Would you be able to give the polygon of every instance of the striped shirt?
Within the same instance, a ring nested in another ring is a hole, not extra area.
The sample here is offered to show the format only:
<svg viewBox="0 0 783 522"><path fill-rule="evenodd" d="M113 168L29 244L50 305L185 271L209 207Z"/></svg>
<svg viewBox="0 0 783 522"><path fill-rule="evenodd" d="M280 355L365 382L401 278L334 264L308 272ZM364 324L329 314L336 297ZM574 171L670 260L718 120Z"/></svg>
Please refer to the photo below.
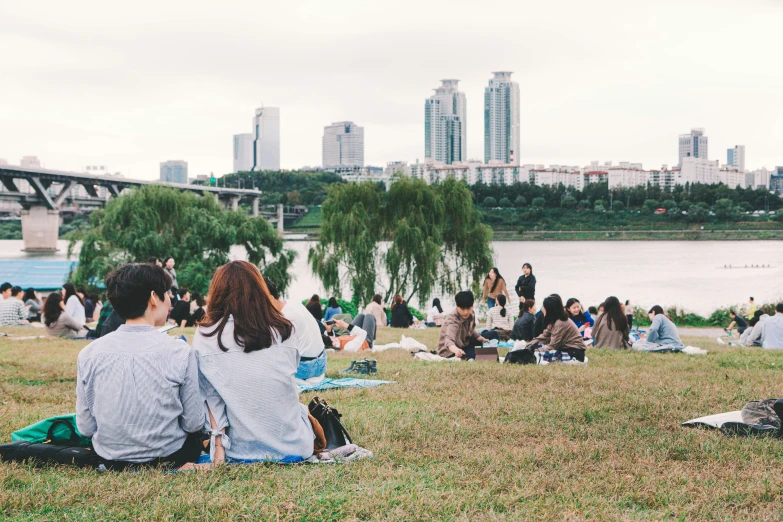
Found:
<svg viewBox="0 0 783 522"><path fill-rule="evenodd" d="M27 311L23 302L15 297L11 297L0 302L0 326L11 326L24 324L27 317Z"/></svg>
<svg viewBox="0 0 783 522"><path fill-rule="evenodd" d="M505 318L501 316L501 312L502 308L498 305L488 310L487 317L487 322L486 329L490 330L496 328L504 330L512 330L514 324L512 311L510 310L508 306L505 308L506 312Z"/></svg>
<svg viewBox="0 0 783 522"><path fill-rule="evenodd" d="M218 347L217 336L206 337L201 333L217 328L217 325L205 330L200 326L193 341L193 348L198 354L198 364L202 390L219 429L226 427L231 443L225 449L226 457L251 461L274 461L293 462L309 458L314 452L314 436L306 406L300 403L294 377L298 369L299 353L291 339L274 344L268 348L247 353L235 343L233 318L229 318L222 333L222 343L229 350L225 353Z"/></svg>
<svg viewBox="0 0 783 522"><path fill-rule="evenodd" d="M78 430L84 436L91 437L96 453L106 459L133 462L143 462L170 455L182 447L188 433L198 432L203 428L206 416L203 397L199 389L196 353L183 341L159 332L153 326L124 324L115 331L87 345L77 357L76 417Z"/></svg>

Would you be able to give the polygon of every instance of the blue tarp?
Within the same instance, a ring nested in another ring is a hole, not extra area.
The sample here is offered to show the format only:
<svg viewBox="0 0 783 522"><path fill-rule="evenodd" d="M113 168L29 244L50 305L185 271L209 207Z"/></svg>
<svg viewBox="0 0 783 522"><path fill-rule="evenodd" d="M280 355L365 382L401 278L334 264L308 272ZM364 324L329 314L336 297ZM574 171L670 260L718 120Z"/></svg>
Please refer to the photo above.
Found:
<svg viewBox="0 0 783 522"><path fill-rule="evenodd" d="M28 258L24 260L0 260L0 282L9 282L24 288L32 287L38 290L52 290L60 288L66 281L70 272L78 263L77 261L61 260L37 260Z"/></svg>

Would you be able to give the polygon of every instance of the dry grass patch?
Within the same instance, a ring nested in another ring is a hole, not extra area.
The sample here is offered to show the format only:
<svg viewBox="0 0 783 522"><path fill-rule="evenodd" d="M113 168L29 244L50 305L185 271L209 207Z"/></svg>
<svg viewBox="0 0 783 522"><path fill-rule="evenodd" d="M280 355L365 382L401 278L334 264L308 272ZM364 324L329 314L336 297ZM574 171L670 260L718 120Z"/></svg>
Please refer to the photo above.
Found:
<svg viewBox="0 0 783 522"><path fill-rule="evenodd" d="M269 465L239 466L203 474L101 474L63 468L36 470L17 465L0 465L0 502L2 518L14 520L95 519L214 519L380 520L661 519L757 520L781 518L783 442L772 440L727 438L719 433L680 428L679 423L699 415L737 409L750 400L780 395L783 354L723 347L695 337L686 342L710 350L709 356L662 355L590 350L588 367L563 366L525 367L475 363L421 363L399 349L368 356L378 360L378 377L397 383L372 389L350 389L320 393L343 412L346 426L359 443L375 452L375 458L346 465L291 466ZM0 338L0 437L7 442L11 431L48 416L74 411L75 357L85 342L42 340L16 342ZM403 332L435 348L438 332L382 329L378 343L398 341ZM329 376L346 367L356 354L330 354ZM314 394L303 394L303 403Z"/></svg>

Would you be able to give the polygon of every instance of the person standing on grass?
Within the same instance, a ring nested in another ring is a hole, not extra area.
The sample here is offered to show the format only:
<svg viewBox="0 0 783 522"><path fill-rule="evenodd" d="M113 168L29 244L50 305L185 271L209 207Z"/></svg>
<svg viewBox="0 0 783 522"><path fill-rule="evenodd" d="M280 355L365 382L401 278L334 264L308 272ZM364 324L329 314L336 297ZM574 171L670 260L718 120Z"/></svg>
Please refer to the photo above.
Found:
<svg viewBox="0 0 783 522"><path fill-rule="evenodd" d="M9 297L0 302L0 326L16 326L29 324L27 309L22 299L24 292L20 286L15 286L11 288Z"/></svg>
<svg viewBox="0 0 783 522"><path fill-rule="evenodd" d="M171 280L171 286L172 290L176 293L178 291L179 287L177 280L177 276L175 268L175 262L174 258L169 256L165 259L163 263L165 272L168 274Z"/></svg>
<svg viewBox="0 0 783 522"><path fill-rule="evenodd" d="M529 299L535 301L535 297L536 279L532 272L532 265L529 263L524 263L522 268L523 274L519 277L515 286L515 290L519 298L520 306L520 312L523 312L522 308L525 301Z"/></svg>
<svg viewBox="0 0 783 522"><path fill-rule="evenodd" d="M630 300L626 300L624 306L624 311L626 318L629 330L633 327L634 312L634 308Z"/></svg>
<svg viewBox="0 0 783 522"><path fill-rule="evenodd" d="M486 302L489 309L493 308L496 303L498 295L504 294L509 302L510 299L505 280L500 274L497 267L490 268L490 270L484 281L481 302Z"/></svg>
<svg viewBox="0 0 783 522"><path fill-rule="evenodd" d="M635 341L632 346L633 350L644 351L650 351L670 349L673 350L681 350L685 347L680 339L677 328L674 324L664 313L663 308L659 305L655 305L649 310L648 315L651 321L651 325L645 338Z"/></svg>
<svg viewBox="0 0 783 522"><path fill-rule="evenodd" d="M761 334L761 344L764 349L783 349L783 303L776 304L776 314L762 323Z"/></svg>
<svg viewBox="0 0 783 522"><path fill-rule="evenodd" d="M487 342L487 339L475 332L476 324L473 310L474 300L474 294L470 291L461 291L455 295L456 308L446 316L441 327L438 344L438 355L447 358L457 357L464 360L475 359L475 345Z"/></svg>
<svg viewBox="0 0 783 522"><path fill-rule="evenodd" d="M544 318L544 330L542 334L529 341L526 348L544 352L554 350L567 353L573 358L580 362L584 362L586 346L576 325L567 314L560 297L552 294L543 301L542 314Z"/></svg>
<svg viewBox="0 0 783 522"><path fill-rule="evenodd" d="M140 464L182 466L197 459L203 449L201 432L205 422L204 398L199 388L197 356L186 342L159 332L156 328L165 325L170 307L168 292L171 280L161 267L145 264L126 264L106 277L107 299L126 322L116 330L87 345L77 357L76 420L79 432L86 437L91 437L96 454L102 458L107 468L120 470Z"/></svg>

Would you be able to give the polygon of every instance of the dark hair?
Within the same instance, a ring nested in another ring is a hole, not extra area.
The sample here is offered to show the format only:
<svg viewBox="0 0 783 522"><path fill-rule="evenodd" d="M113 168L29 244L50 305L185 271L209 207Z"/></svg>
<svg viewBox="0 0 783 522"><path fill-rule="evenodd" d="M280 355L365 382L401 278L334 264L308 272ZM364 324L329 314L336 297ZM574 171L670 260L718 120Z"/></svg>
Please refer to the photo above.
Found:
<svg viewBox="0 0 783 522"><path fill-rule="evenodd" d="M506 317L507 312L505 308L506 302L506 298L504 294L501 294L497 296L497 303L500 305L501 309L500 314L502 317Z"/></svg>
<svg viewBox="0 0 783 522"><path fill-rule="evenodd" d="M432 304L432 306L436 308L437 309L439 313L443 313L443 310L439 298L434 298Z"/></svg>
<svg viewBox="0 0 783 522"><path fill-rule="evenodd" d="M13 286L11 290L11 295L15 297L18 294L23 292L23 289L19 286Z"/></svg>
<svg viewBox="0 0 783 522"><path fill-rule="evenodd" d="M169 257L164 258L163 262L162 262L164 266L166 264L168 260L173 259L173 257L171 256L167 256Z"/></svg>
<svg viewBox="0 0 783 522"><path fill-rule="evenodd" d="M380 305L382 304L382 296L379 294L375 294L372 299L372 301Z"/></svg>
<svg viewBox="0 0 783 522"><path fill-rule="evenodd" d="M600 308L605 308L605 302L601 302L598 306L598 310L602 309ZM592 314L593 312L591 311L590 313Z"/></svg>
<svg viewBox="0 0 783 522"><path fill-rule="evenodd" d="M23 301L32 300L37 300L36 296L35 295L35 289L33 288L27 288L25 291L24 298L23 296Z"/></svg>
<svg viewBox="0 0 783 522"><path fill-rule="evenodd" d="M206 337L217 336L218 347L223 351L229 350L222 343L222 334L230 316L233 317L234 342L243 349L245 353L268 348L278 339L283 342L291 337L293 326L275 307L269 298L270 293L258 268L248 261L232 261L218 269L213 276L209 292L209 307L200 325L207 328L219 325L210 332L200 332Z"/></svg>
<svg viewBox="0 0 783 522"><path fill-rule="evenodd" d="M157 264L158 260L158 258L156 257L150 257L147 261L148 264Z"/></svg>
<svg viewBox="0 0 783 522"><path fill-rule="evenodd" d="M76 289L76 290L78 294L87 295L86 291L83 286Z"/></svg>
<svg viewBox="0 0 783 522"><path fill-rule="evenodd" d="M595 306L591 306L588 308L588 312L592 315L597 315L598 313L598 308L595 307ZM603 303L602 302L600 306L602 306L605 304Z"/></svg>
<svg viewBox="0 0 783 522"><path fill-rule="evenodd" d="M776 306L776 312L781 313L783 313L783 303L778 303Z"/></svg>
<svg viewBox="0 0 783 522"><path fill-rule="evenodd" d="M313 294L313 295L307 303L307 305L316 304L320 307L321 304L319 295L317 294Z"/></svg>
<svg viewBox="0 0 783 522"><path fill-rule="evenodd" d="M457 307L463 309L472 309L474 302L474 294L470 291L461 291L456 294L455 298L455 302Z"/></svg>
<svg viewBox="0 0 783 522"><path fill-rule="evenodd" d="M499 281L499 280L503 280L503 278L500 273L497 267L494 267L490 269L490 271L494 271L496 275L494 282L490 291L494 292Z"/></svg>
<svg viewBox="0 0 783 522"><path fill-rule="evenodd" d="M532 265L529 263L527 262L522 265L523 270L526 266L527 267L530 269L532 276L533 270Z"/></svg>
<svg viewBox="0 0 783 522"><path fill-rule="evenodd" d="M133 319L143 316L148 306L151 292L155 292L161 301L165 301L165 296L171 285L171 279L162 268L156 265L135 263L124 265L106 277L107 298L113 308L122 319Z"/></svg>
<svg viewBox="0 0 783 522"><path fill-rule="evenodd" d="M331 308L338 308L340 307L335 297L330 297L329 301L328 299L328 304L327 306Z"/></svg>
<svg viewBox="0 0 783 522"><path fill-rule="evenodd" d="M99 295L95 293L91 294L89 296L90 301L94 304L98 304L97 303L100 299Z"/></svg>
<svg viewBox="0 0 783 522"><path fill-rule="evenodd" d="M275 299L279 299L280 295L277 285L270 279L265 275L263 278L268 290L270 295Z"/></svg>
<svg viewBox="0 0 783 522"><path fill-rule="evenodd" d="M69 283L65 283L62 288L65 290L65 294L62 299L67 303L68 299L72 296L76 296L82 306L84 305L82 298L78 295L75 288L73 284Z"/></svg>
<svg viewBox="0 0 783 522"><path fill-rule="evenodd" d="M178 294L180 298L184 298L185 295L189 292L187 288L182 288L178 289Z"/></svg>
<svg viewBox="0 0 783 522"><path fill-rule="evenodd" d="M749 326L753 327L754 326L759 322L760 318L764 313L763 310L756 310L754 313L753 317L749 320Z"/></svg>
<svg viewBox="0 0 783 522"><path fill-rule="evenodd" d="M754 301L754 297L751 296L750 299L750 301Z"/></svg>
<svg viewBox="0 0 783 522"><path fill-rule="evenodd" d="M663 309L660 305L655 305L649 310L648 314L653 313L656 315L662 315L666 316Z"/></svg>
<svg viewBox="0 0 783 522"><path fill-rule="evenodd" d="M543 305L544 313L544 328L545 328L559 320L565 321L569 319L569 315L567 314L562 302L562 299L557 295L553 294L544 299Z"/></svg>
<svg viewBox="0 0 783 522"><path fill-rule="evenodd" d="M729 315L737 316L735 315L737 315L735 311L736 310L729 310Z"/></svg>
<svg viewBox="0 0 783 522"><path fill-rule="evenodd" d="M618 298L614 296L610 296L605 300L604 305L605 309L604 311L609 329L612 330L623 331L628 329L628 321L624 313L620 302Z"/></svg>
<svg viewBox="0 0 783 522"><path fill-rule="evenodd" d="M528 312L531 308L535 306L535 300L531 299L526 299L523 304L522 307L523 313Z"/></svg>
<svg viewBox="0 0 783 522"><path fill-rule="evenodd" d="M391 310L393 312L395 311L398 305L403 304L403 300L401 295L398 294L394 296L392 305Z"/></svg>
<svg viewBox="0 0 783 522"><path fill-rule="evenodd" d="M193 299L198 307L203 307L206 305L206 301L204 297L200 295L198 295L198 296Z"/></svg>
<svg viewBox="0 0 783 522"><path fill-rule="evenodd" d="M580 307L580 310L578 314L574 315L571 314L570 308L573 304L577 303L581 304L579 300L575 298L569 298L566 303L565 307L565 311L566 311L569 317L576 319L584 323L587 319Z"/></svg>
<svg viewBox="0 0 783 522"><path fill-rule="evenodd" d="M63 298L59 292L53 292L48 295L44 303L42 317L45 325L50 327L54 325L63 311L61 305Z"/></svg>
<svg viewBox="0 0 783 522"><path fill-rule="evenodd" d="M4 292L12 288L12 287L11 283L7 282L6 282L1 285L0 286L0 293Z"/></svg>

